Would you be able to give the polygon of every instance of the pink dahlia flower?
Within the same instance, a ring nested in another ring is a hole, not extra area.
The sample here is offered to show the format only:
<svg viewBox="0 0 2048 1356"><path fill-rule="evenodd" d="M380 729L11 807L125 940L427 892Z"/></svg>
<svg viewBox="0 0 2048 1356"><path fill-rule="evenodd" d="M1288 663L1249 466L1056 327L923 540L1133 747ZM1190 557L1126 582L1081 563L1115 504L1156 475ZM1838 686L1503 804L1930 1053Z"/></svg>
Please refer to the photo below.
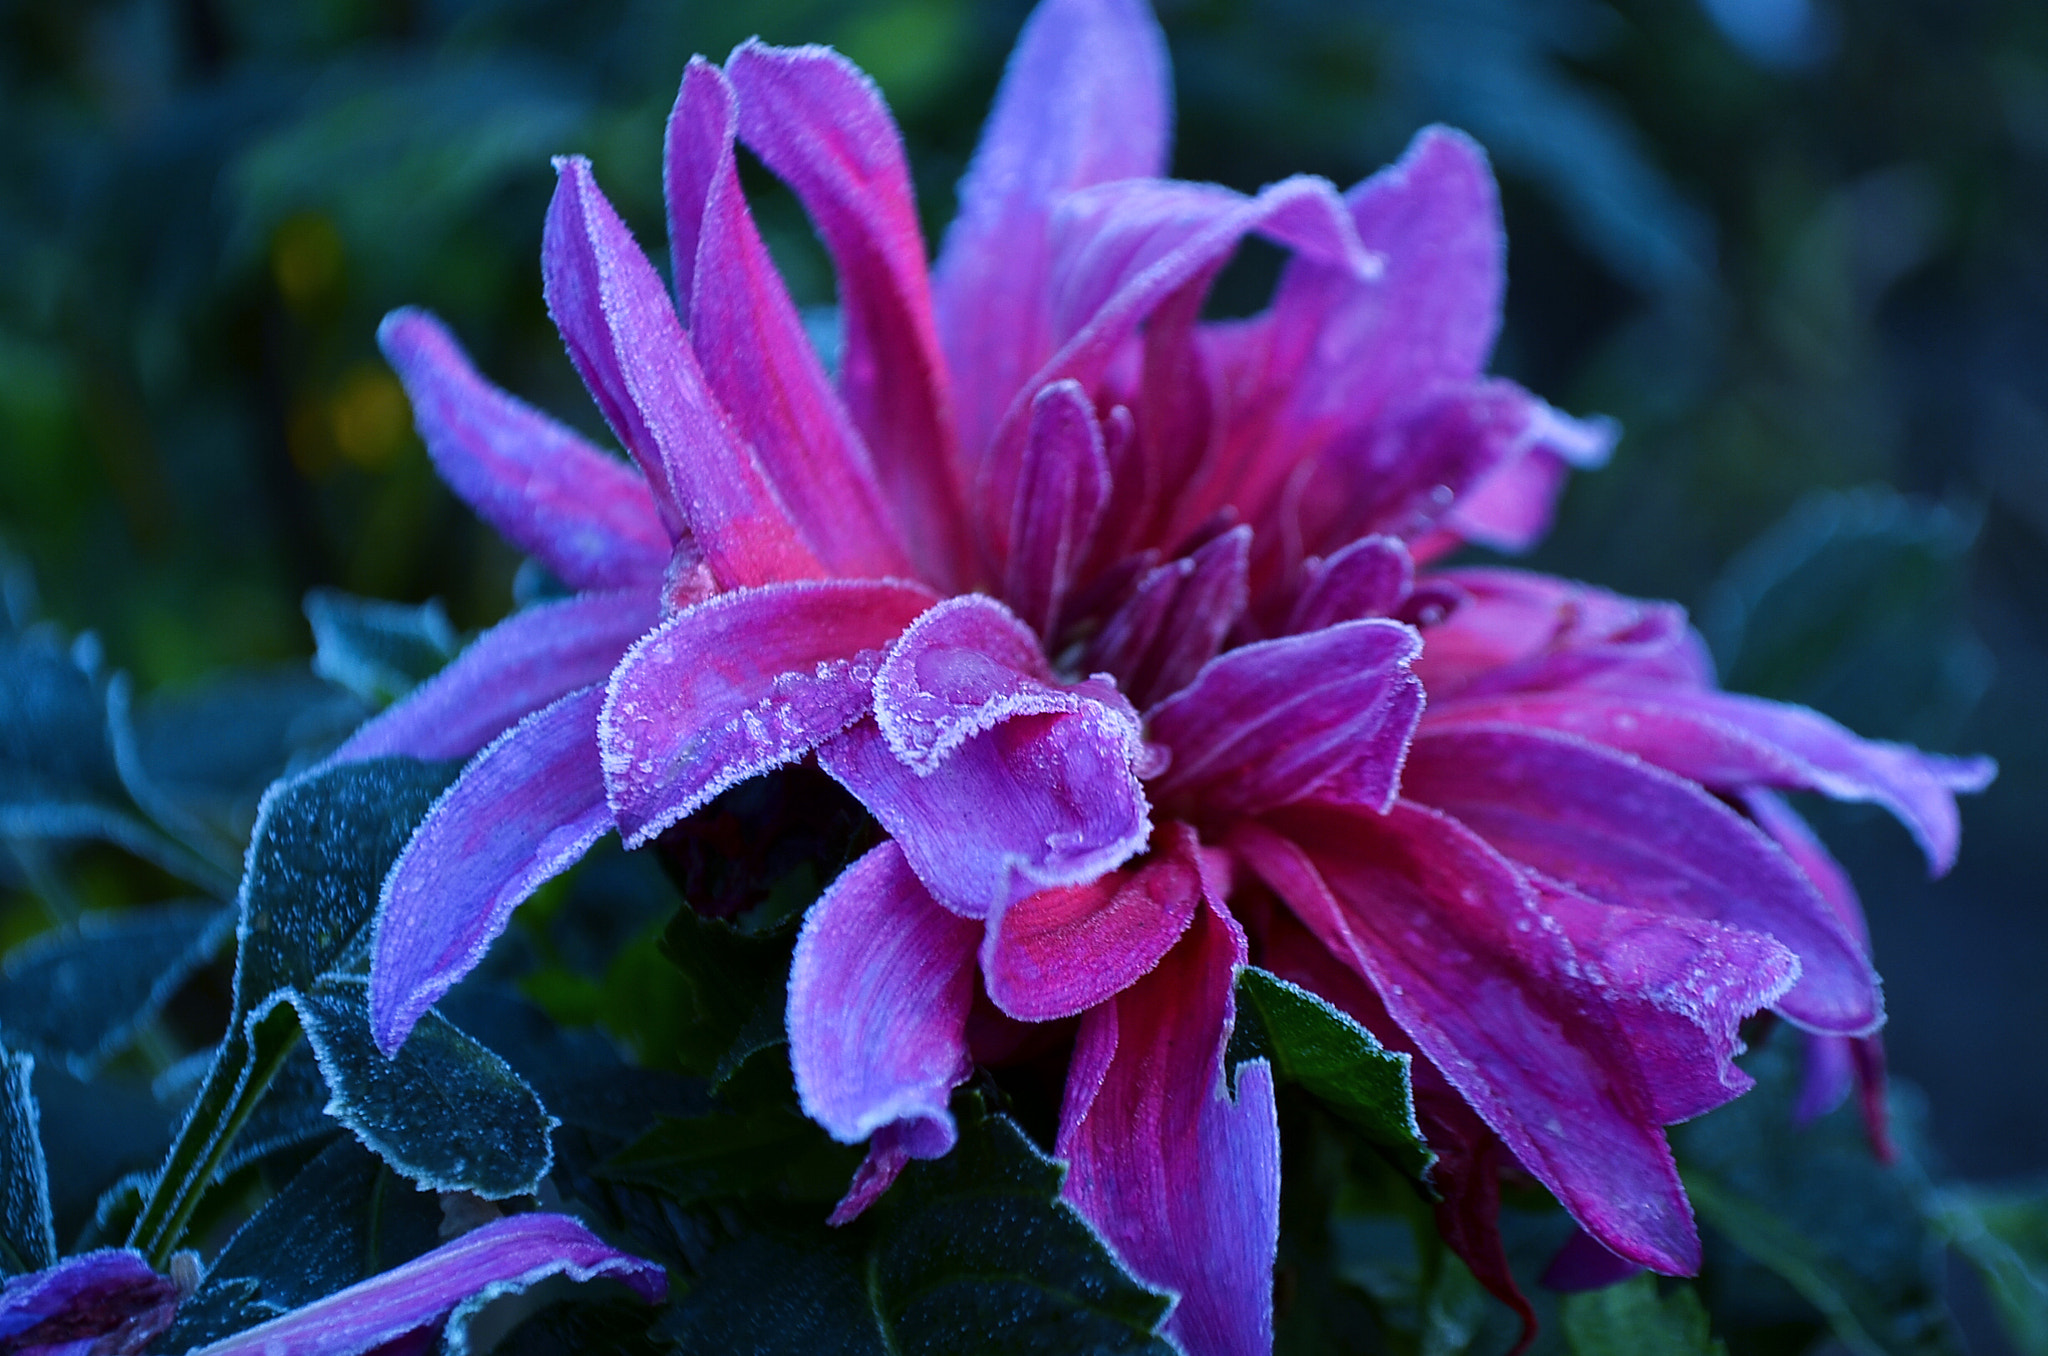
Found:
<svg viewBox="0 0 2048 1356"><path fill-rule="evenodd" d="M812 906L789 977L790 1057L805 1110L870 1155L837 1217L858 1213L910 1158L942 1155L956 1138L948 1099L974 1063L969 1015L983 1000L1012 1024L1077 1020L1058 1137L1068 1196L1139 1276L1180 1295L1168 1329L1195 1354L1268 1350L1279 1167L1271 1072L1257 1062L1224 1079L1235 975L1253 957L1318 989L1406 1051L1443 1161L1446 1236L1505 1294L1488 1193L1502 1165L1520 1164L1616 1258L1671 1273L1696 1270L1699 1245L1661 1128L1739 1094L1736 1023L1766 1006L1830 1040L1863 1038L1882 1018L1860 937L1786 846L1772 786L1873 799L1898 809L1944 863L1954 841L1953 795L1989 770L1860 741L1812 713L1714 693L1703 654L1678 613L1527 575L1415 570L1463 540L1518 548L1542 533L1565 468L1603 459L1613 436L1483 372L1499 324L1504 238L1484 157L1458 133L1425 131L1397 165L1348 191L1299 177L1250 195L1163 179L1169 118L1164 44L1140 0L1045 0L1022 35L936 265L928 272L899 136L873 85L832 51L742 45L723 68L692 62L667 131L673 298L578 159L563 159L544 244L546 295L573 359L652 495L630 515L639 554L632 595L663 614L598 689L569 665L547 667L563 696L485 750L436 808L387 884L373 969L373 1024L387 1049L472 964L522 897L613 823L637 847L743 780L810 758L861 800L889 835ZM837 264L845 356L835 382L815 355L740 193L736 140L793 188ZM429 436L497 448L491 411L522 410L430 344L414 378ZM1245 322L1201 321L1208 284L1250 233L1293 252L1268 310ZM558 493L490 498L515 541L582 542L614 502L563 479Z"/></svg>

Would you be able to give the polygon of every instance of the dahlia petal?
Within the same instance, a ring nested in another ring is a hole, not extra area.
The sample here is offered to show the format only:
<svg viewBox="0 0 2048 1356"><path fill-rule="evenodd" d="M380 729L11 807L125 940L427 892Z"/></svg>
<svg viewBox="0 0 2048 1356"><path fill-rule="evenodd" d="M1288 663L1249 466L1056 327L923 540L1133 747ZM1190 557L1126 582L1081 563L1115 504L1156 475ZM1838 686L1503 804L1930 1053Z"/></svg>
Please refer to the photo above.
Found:
<svg viewBox="0 0 2048 1356"><path fill-rule="evenodd" d="M1088 700L1071 713L1015 716L959 744L933 772L919 774L897 757L873 720L861 721L818 748L819 765L856 796L900 845L908 862L939 902L963 916L981 919L1040 889L1091 881L1141 850L1150 834L1149 805L1133 768L1141 755L1141 733L1128 708Z"/></svg>
<svg viewBox="0 0 2048 1356"><path fill-rule="evenodd" d="M128 1249L102 1249L67 1258L41 1270L7 1278L0 1294L0 1348L14 1356L87 1356L91 1353L124 1353L142 1350L173 1321L180 1298L175 1283L154 1271L140 1254Z"/></svg>
<svg viewBox="0 0 2048 1356"><path fill-rule="evenodd" d="M1110 492L1110 472L1100 428L1085 393L1077 383L1063 382L1046 387L1035 399L1010 526L1011 553L1006 564L1004 593L1013 608L1049 642L1067 592L1088 551Z"/></svg>
<svg viewBox="0 0 2048 1356"><path fill-rule="evenodd" d="M509 922L512 911L541 885L576 861L613 825L594 737L604 689L594 685L567 695L506 732L476 757L431 808L384 881L372 935L371 1028L380 1050L393 1055L427 1009L473 968Z"/></svg>
<svg viewBox="0 0 2048 1356"><path fill-rule="evenodd" d="M1262 1060L1238 1068L1234 1100L1223 1075L1222 1055L1234 1018L1233 984L1247 954L1243 931L1213 901L1151 974L1083 1016L1069 1073L1056 1150L1071 1166L1061 1194L1105 1236L1135 1276L1180 1295L1165 1329L1191 1356L1266 1356L1272 1344L1272 1272L1278 1241L1279 1144L1271 1068Z"/></svg>
<svg viewBox="0 0 2048 1356"><path fill-rule="evenodd" d="M1756 785L1820 792L1835 799L1878 803L1898 818L1923 849L1933 875L1944 874L1954 861L1961 829L1954 794L1982 790L1996 774L1993 760L1928 754L1908 746L1860 738L1832 720L1807 708L1732 693L1672 689L1643 694L1584 692L1519 694L1458 703L1443 713L1447 722L1502 721L1564 731L1631 754L1692 780L1728 791Z"/></svg>
<svg viewBox="0 0 2048 1356"><path fill-rule="evenodd" d="M659 277L596 184L586 159L559 157L557 189L549 207L543 242L544 290L549 308L582 377L609 423L646 474L671 535L693 534L714 575L727 587L814 576L823 572L755 458L707 389L693 350Z"/></svg>
<svg viewBox="0 0 2048 1356"><path fill-rule="evenodd" d="M872 702L872 682L883 651L933 600L928 590L896 581L799 581L722 594L675 615L629 650L612 676L598 729L609 796L628 847L640 846L732 785L798 758L867 714Z"/></svg>
<svg viewBox="0 0 2048 1356"><path fill-rule="evenodd" d="M1422 729L1413 742L1403 780L1403 795L1454 815L1507 855L1604 903L1713 921L1765 934L1784 944L1802 962L1800 981L1779 1002L1778 1011L1802 1027L1831 1034L1866 1034L1884 1020L1878 981L1861 948L1785 853L1746 820L1691 782L1572 736L1520 727L1455 725Z"/></svg>
<svg viewBox="0 0 2048 1356"><path fill-rule="evenodd" d="M1315 805L1292 806L1268 828L1246 820L1236 827L1230 845L1331 949L1369 981L1389 1013L1522 1164L1543 1182L1581 1225L1622 1256L1667 1274L1694 1274L1700 1263L1699 1239L1672 1158L1604 991L1585 977L1570 943L1551 926L1515 867L1455 820L1403 800L1383 814Z"/></svg>
<svg viewBox="0 0 2048 1356"><path fill-rule="evenodd" d="M457 1312L492 1296L524 1290L551 1276L580 1282L608 1276L621 1281L649 1304L662 1300L668 1288L661 1266L610 1248L573 1217L531 1212L492 1221L409 1262L203 1348L196 1356L361 1356L438 1327Z"/></svg>
<svg viewBox="0 0 2048 1356"><path fill-rule="evenodd" d="M967 594L944 600L916 619L892 645L873 679L875 719L893 754L919 776L935 771L962 743L1017 716L1071 713L1092 702L1122 710L1135 726L1136 715L1110 685L1096 680L1071 687L1057 684L1032 630L1001 604L983 595Z"/></svg>
<svg viewBox="0 0 2048 1356"><path fill-rule="evenodd" d="M839 387L853 421L864 437L906 545L924 578L950 583L961 577L975 556L958 506L961 481L945 363L937 341L921 231L901 136L878 89L852 63L826 47L774 48L751 41L734 50L725 71L739 98L739 136L800 199L836 264L845 340Z"/></svg>
<svg viewBox="0 0 2048 1356"><path fill-rule="evenodd" d="M1408 668L1422 644L1412 628L1388 620L1348 622L1308 634L1244 645L1216 659L1188 686L1151 710L1149 736L1172 751L1171 762L1152 787L1163 802L1196 797L1205 814L1252 814L1313 795L1383 810L1393 797L1410 735L1421 712L1422 688Z"/></svg>
<svg viewBox="0 0 2048 1356"><path fill-rule="evenodd" d="M1407 548L1398 538L1372 534L1358 539L1326 558L1312 558L1303 570L1305 580L1284 629L1289 634L1307 633L1342 622L1392 615L1408 597L1414 585L1414 567Z"/></svg>
<svg viewBox="0 0 2048 1356"><path fill-rule="evenodd" d="M1582 1230L1575 1229L1551 1260L1539 1282L1545 1289L1560 1293L1579 1293L1602 1289L1626 1281L1644 1270L1638 1265L1618 1256Z"/></svg>
<svg viewBox="0 0 2048 1356"><path fill-rule="evenodd" d="M576 589L613 589L659 580L672 546L645 480L562 424L489 383L479 374L443 324L426 312L408 308L391 312L379 326L378 342L408 393L420 434L443 480L509 543L542 562L565 583Z"/></svg>
<svg viewBox="0 0 2048 1356"><path fill-rule="evenodd" d="M1036 892L991 916L981 948L981 970L989 997L1006 1014L1021 1021L1041 1022L1076 1015L1120 993L1158 964L1189 926L1203 898L1220 899L1222 893L1205 878L1199 843L1191 827L1177 822L1162 831L1160 848L1141 865L1105 874L1094 881Z"/></svg>
<svg viewBox="0 0 2048 1356"><path fill-rule="evenodd" d="M1252 538L1250 528L1236 527L1190 553L1152 569L1140 578L1131 596L1110 617L1087 649L1087 664L1111 674L1134 701L1146 706L1185 687L1217 654L1246 607L1249 591L1247 579Z"/></svg>
<svg viewBox="0 0 2048 1356"><path fill-rule="evenodd" d="M1548 531L1569 469L1590 469L1604 464L1619 436L1619 426L1605 418L1579 421L1544 404L1534 414L1521 454L1510 458L1460 496L1443 520L1446 527L1463 539L1504 551L1521 552L1535 545Z"/></svg>
<svg viewBox="0 0 2048 1356"><path fill-rule="evenodd" d="M751 216L739 183L733 149L738 105L727 78L699 57L688 67L668 125L665 181L678 290L695 351L709 388L759 456L763 469L818 558L837 576L901 577L910 570L864 445L832 387Z"/></svg>
<svg viewBox="0 0 2048 1356"><path fill-rule="evenodd" d="M979 146L959 189L960 212L948 229L933 278L938 330L953 373L962 447L978 454L1012 399L1054 350L1047 286L1049 263L1048 223L1054 201L1067 192L1101 182L1157 176L1165 170L1171 121L1169 59L1156 20L1143 0L1044 0L1027 20L1010 58Z"/></svg>
<svg viewBox="0 0 2048 1356"><path fill-rule="evenodd" d="M434 760L468 757L529 714L575 689L603 681L628 647L658 621L659 603L652 587L635 590L581 595L524 609L482 634L443 670L358 729L333 755L333 761L352 761L394 755Z"/></svg>
<svg viewBox="0 0 2048 1356"><path fill-rule="evenodd" d="M837 1139L854 1144L876 1134L875 1162L865 1178L883 1177L871 1194L879 1195L906 1157L934 1158L949 1150L958 1135L948 1107L950 1093L972 1071L964 1032L974 992L974 959L980 928L937 904L911 870L897 844L884 843L847 868L811 908L799 937L789 979L788 1021L791 1066L804 1112ZM856 1215L866 1204L859 1179L842 1209Z"/></svg>

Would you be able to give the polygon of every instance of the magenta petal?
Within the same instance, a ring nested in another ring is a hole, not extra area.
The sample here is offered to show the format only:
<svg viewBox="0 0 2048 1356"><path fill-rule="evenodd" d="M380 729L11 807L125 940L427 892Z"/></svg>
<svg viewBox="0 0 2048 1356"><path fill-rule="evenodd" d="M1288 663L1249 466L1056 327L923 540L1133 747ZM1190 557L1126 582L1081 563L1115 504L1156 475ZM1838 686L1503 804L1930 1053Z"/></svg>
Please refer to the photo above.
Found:
<svg viewBox="0 0 2048 1356"><path fill-rule="evenodd" d="M593 593L538 605L515 614L477 638L445 669L357 730L332 757L337 762L396 755L432 760L468 757L529 714L578 688L603 681L628 647L658 620L658 599L652 588L612 593Z"/></svg>
<svg viewBox="0 0 2048 1356"><path fill-rule="evenodd" d="M1241 646L1210 663L1192 683L1149 713L1149 735L1172 751L1171 762L1152 787L1163 804L1191 797L1206 815L1255 813L1312 795L1382 810L1394 797L1408 740L1422 709L1422 688L1408 668L1422 645L1413 628L1387 620L1348 622L1311 633Z"/></svg>
<svg viewBox="0 0 2048 1356"><path fill-rule="evenodd" d="M15 1356L108 1356L141 1351L173 1321L180 1298L175 1283L153 1270L141 1255L129 1249L105 1249L73 1256L43 1270L7 1278L0 1294L0 1350Z"/></svg>
<svg viewBox="0 0 2048 1356"><path fill-rule="evenodd" d="M1233 1100L1221 1061L1234 1017L1233 984L1247 953L1243 932L1213 904L1202 909L1183 939L1148 976L1083 1017L1069 1073L1056 1150L1072 1164L1061 1194L1106 1237L1133 1274L1180 1297L1164 1329L1192 1356L1268 1356L1272 1341L1272 1273L1278 1242L1279 1143L1271 1070L1263 1060L1239 1066Z"/></svg>
<svg viewBox="0 0 2048 1356"><path fill-rule="evenodd" d="M1589 469L1604 464L1619 436L1618 426L1608 419L1577 420L1538 402L1521 451L1461 495L1443 522L1462 538L1505 551L1519 552L1529 549L1547 533L1569 468Z"/></svg>
<svg viewBox="0 0 2048 1356"><path fill-rule="evenodd" d="M1313 631L1341 622L1392 615L1409 596L1414 584L1414 564L1405 545L1396 537L1369 535L1352 542L1326 559L1316 557L1307 562L1303 572L1305 580L1284 629L1291 634Z"/></svg>
<svg viewBox="0 0 2048 1356"><path fill-rule="evenodd" d="M700 58L691 61L668 124L665 178L678 287L698 360L710 389L758 454L766 474L820 560L837 576L901 576L910 570L864 446L829 381L749 212L739 183L733 151L738 106L726 76Z"/></svg>
<svg viewBox="0 0 2048 1356"><path fill-rule="evenodd" d="M819 764L861 800L899 844L911 866L941 904L967 917L983 918L1040 889L1091 881L1141 850L1150 835L1149 805L1134 769L1142 756L1142 733L1127 706L1087 699L1072 713L1015 716L959 744L934 771L919 774L895 755L873 720L856 724L818 749Z"/></svg>
<svg viewBox="0 0 2048 1356"><path fill-rule="evenodd" d="M799 938L790 974L787 1023L796 1088L806 1114L842 1142L856 1143L895 1125L871 1176L893 1176L903 1157L937 1157L950 1148L957 1134L948 1106L950 1093L971 1071L965 1032L974 990L974 959L980 928L938 905L910 869L896 843L882 843L842 873L811 908ZM859 1181L847 1204L853 1213L864 1207Z"/></svg>
<svg viewBox="0 0 2048 1356"><path fill-rule="evenodd" d="M1571 736L1507 725L1436 727L1432 723L1416 735L1404 774L1403 795L1455 815L1502 852L1604 903L1714 921L1774 937L1798 956L1804 968L1798 983L1781 1001L1777 1010L1800 1026L1831 1034L1864 1034L1881 1024L1884 1016L1876 977L1860 947L1784 852L1742 817L1689 781Z"/></svg>
<svg viewBox="0 0 2048 1356"><path fill-rule="evenodd" d="M1555 1255L1538 1282L1545 1288L1559 1293L1578 1293L1607 1288L1641 1273L1643 1267L1616 1255L1582 1230L1575 1229Z"/></svg>
<svg viewBox="0 0 2048 1356"><path fill-rule="evenodd" d="M1458 822L1403 800L1384 814L1311 805L1292 807L1272 820L1281 834L1248 822L1239 825L1230 844L1330 949L1371 983L1395 1020L1524 1166L1542 1181L1581 1225L1622 1256L1667 1274L1694 1274L1700 1263L1699 1241L1676 1168L1604 989L1587 978L1570 943L1555 929L1514 867Z"/></svg>
<svg viewBox="0 0 2048 1356"><path fill-rule="evenodd" d="M556 159L559 179L545 225L543 251L544 290L551 313L588 388L614 430L645 472L672 535L691 532L718 581L731 587L814 576L823 572L755 458L711 395L665 288L579 156Z"/></svg>
<svg viewBox="0 0 2048 1356"><path fill-rule="evenodd" d="M1156 965L1188 927L1203 898L1220 901L1223 891L1208 878L1194 829L1177 822L1162 830L1160 848L1143 864L1103 875L1093 882L1039 891L992 915L981 949L981 970L989 997L1007 1015L1023 1021L1047 1021L1075 1015L1121 992Z"/></svg>
<svg viewBox="0 0 2048 1356"><path fill-rule="evenodd" d="M776 48L749 41L734 51L725 70L739 97L739 136L801 200L836 264L845 341L839 386L854 422L864 436L903 538L923 577L946 584L964 576L974 555L960 508L960 478L945 364L938 348L920 226L900 134L878 90L865 75L835 51L822 47Z"/></svg>
<svg viewBox="0 0 2048 1356"><path fill-rule="evenodd" d="M435 803L385 879L372 937L371 1026L377 1044L388 1056L397 1050L421 1015L479 962L518 904L580 857L614 822L606 801L595 735L604 689L593 685L573 693L523 720L480 753Z"/></svg>
<svg viewBox="0 0 2048 1356"><path fill-rule="evenodd" d="M1131 596L1113 613L1087 647L1087 666L1109 672L1136 703L1147 706L1185 687L1218 652L1247 607L1251 530L1239 525L1192 552L1148 571L1138 582Z"/></svg>
<svg viewBox="0 0 2048 1356"><path fill-rule="evenodd" d="M668 1291L662 1267L609 1247L573 1218L560 1214L530 1213L493 1221L409 1262L209 1346L193 1356L361 1356L421 1330L436 1328L475 1302L527 1289L549 1277L563 1276L578 1283L608 1276L620 1280L647 1303L658 1303Z"/></svg>
<svg viewBox="0 0 2048 1356"><path fill-rule="evenodd" d="M420 434L443 480L510 543L544 563L561 581L577 589L611 589L658 580L672 548L645 480L565 426L484 380L440 321L422 311L403 308L388 315L378 329L379 344L407 390Z"/></svg>
<svg viewBox="0 0 2048 1356"><path fill-rule="evenodd" d="M959 190L960 212L948 230L933 276L938 329L953 372L962 446L973 458L984 448L1012 399L1054 350L1047 286L1049 213L1060 194L1096 183L1157 175L1165 170L1171 115L1168 58L1158 26L1144 0L1044 0L1024 23L977 151Z"/></svg>
<svg viewBox="0 0 2048 1356"><path fill-rule="evenodd" d="M1061 382L1046 388L1036 397L1010 522L1011 551L1005 571L1005 594L1012 607L1049 642L1068 589L1085 558L1110 491L1110 472L1101 432L1086 394L1077 383Z"/></svg>

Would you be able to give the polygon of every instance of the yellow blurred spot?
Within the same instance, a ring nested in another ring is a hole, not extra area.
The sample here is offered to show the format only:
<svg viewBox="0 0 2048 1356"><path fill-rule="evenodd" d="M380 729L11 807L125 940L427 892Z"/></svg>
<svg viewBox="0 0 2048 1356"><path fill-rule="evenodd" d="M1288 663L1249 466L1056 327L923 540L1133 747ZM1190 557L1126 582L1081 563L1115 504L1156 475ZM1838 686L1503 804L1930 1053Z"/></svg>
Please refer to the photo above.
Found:
<svg viewBox="0 0 2048 1356"><path fill-rule="evenodd" d="M291 216L278 226L271 241L271 266L274 279L287 304L294 310L305 311L333 293L341 283L344 251L340 235L328 218L311 212Z"/></svg>
<svg viewBox="0 0 2048 1356"><path fill-rule="evenodd" d="M329 407L334 446L344 458L367 469L383 469L406 446L411 428L409 403L398 380L384 368L367 362L352 368L344 377Z"/></svg>

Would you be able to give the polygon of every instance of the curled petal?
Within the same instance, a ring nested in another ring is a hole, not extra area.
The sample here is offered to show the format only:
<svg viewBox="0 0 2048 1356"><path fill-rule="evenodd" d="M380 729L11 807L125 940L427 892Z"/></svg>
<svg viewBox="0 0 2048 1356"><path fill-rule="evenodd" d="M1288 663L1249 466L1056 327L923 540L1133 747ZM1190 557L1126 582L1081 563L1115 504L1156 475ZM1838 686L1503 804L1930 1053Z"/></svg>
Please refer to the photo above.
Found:
<svg viewBox="0 0 2048 1356"><path fill-rule="evenodd" d="M443 480L510 543L541 561L565 583L576 589L613 589L658 581L672 547L645 480L565 426L484 380L440 321L425 312L404 308L388 315L378 329L379 344L408 392L419 432Z"/></svg>
<svg viewBox="0 0 2048 1356"><path fill-rule="evenodd" d="M1575 419L1540 403L1524 438L1521 454L1509 458L1460 497L1443 522L1459 538L1509 552L1526 551L1548 532L1569 469L1593 469L1605 463L1619 437L1619 426L1607 418Z"/></svg>
<svg viewBox="0 0 2048 1356"><path fill-rule="evenodd" d="M1305 580L1283 630L1290 635L1313 631L1342 622L1393 615L1412 593L1415 569L1407 548L1398 538L1370 534L1347 545L1326 559L1312 557L1303 568Z"/></svg>
<svg viewBox="0 0 2048 1356"><path fill-rule="evenodd" d="M614 823L606 801L595 737L603 690L593 685L571 693L507 731L475 758L430 810L385 879L373 931L370 1000L372 1033L385 1055L394 1054L423 1013L476 965L509 922L512 911L543 883L579 859Z"/></svg>
<svg viewBox="0 0 2048 1356"><path fill-rule="evenodd" d="M416 1335L426 1335L497 1296L523 1291L552 1276L581 1282L603 1277L616 1277L647 1303L658 1303L667 1292L666 1278L660 1266L608 1247L577 1220L559 1214L529 1213L491 1222L402 1265L204 1348L193 1356L362 1356Z"/></svg>
<svg viewBox="0 0 2048 1356"><path fill-rule="evenodd" d="M727 587L817 576L823 572L753 454L714 400L659 277L593 179L588 162L576 156L557 159L558 185L547 216L543 246L544 288L550 311L582 376L607 420L646 474L671 535L691 534L716 578Z"/></svg>
<svg viewBox="0 0 2048 1356"><path fill-rule="evenodd" d="M1201 909L1185 936L1148 976L1083 1016L1068 1077L1056 1150L1072 1164L1061 1193L1104 1235L1138 1278L1180 1294L1166 1329L1191 1356L1266 1356L1272 1344L1272 1270L1278 1242L1279 1141L1271 1069L1261 1060L1239 1066L1234 1099L1222 1069L1222 1055L1234 1018L1233 985L1246 956L1245 936L1228 914L1212 903Z"/></svg>
<svg viewBox="0 0 2048 1356"><path fill-rule="evenodd" d="M1798 955L1803 967L1798 984L1780 1000L1777 1010L1803 1027L1833 1034L1866 1034L1884 1020L1878 982L1861 948L1784 852L1747 821L1694 784L1571 736L1508 726L1427 727L1416 736L1404 777L1404 796L1457 816L1500 851L1602 902L1717 922L1771 936Z"/></svg>
<svg viewBox="0 0 2048 1356"><path fill-rule="evenodd" d="M1110 673L1134 700L1147 706L1183 688L1219 651L1247 606L1251 531L1241 526L1227 531L1190 553L1149 570L1139 580L1130 597L1111 615L1087 649L1088 664Z"/></svg>
<svg viewBox="0 0 2048 1356"><path fill-rule="evenodd" d="M991 917L981 948L981 968L989 997L1005 1014L1023 1021L1045 1021L1075 1015L1121 992L1152 969L1185 932L1204 898L1220 904L1223 892L1209 879L1196 835L1188 825L1176 822L1161 832L1161 848L1141 865L1104 874L1095 881L1036 892Z"/></svg>
<svg viewBox="0 0 2048 1356"><path fill-rule="evenodd" d="M620 662L609 684L599 728L606 786L628 847L641 845L730 786L798 758L868 713L879 652L932 603L931 594L917 585L876 581L811 581L736 591L707 600L676 615L635 645Z"/></svg>
<svg viewBox="0 0 2048 1356"><path fill-rule="evenodd" d="M332 757L339 762L397 755L433 760L467 757L532 712L579 688L603 681L629 646L655 624L660 606L652 588L610 593L593 593L539 605L514 614L476 639L446 668L357 730Z"/></svg>
<svg viewBox="0 0 2048 1356"><path fill-rule="evenodd" d="M1422 706L1422 688L1408 668L1422 646L1412 627L1385 620L1348 622L1311 633L1241 646L1210 663L1192 683L1150 713L1149 734L1172 752L1167 769L1152 785L1161 801L1192 797L1206 814L1258 813L1277 805L1313 796L1382 809L1391 801L1400 778L1403 757Z"/></svg>
<svg viewBox="0 0 2048 1356"><path fill-rule="evenodd" d="M1084 391L1076 382L1059 382L1047 388L1036 398L1009 530L1013 549L1006 568L1005 594L1013 607L1049 643L1066 595L1090 547L1110 491L1110 472L1100 428Z"/></svg>
<svg viewBox="0 0 2048 1356"><path fill-rule="evenodd" d="M1118 866L1143 847L1150 834L1149 805L1134 769L1142 756L1142 734L1127 706L1086 699L1072 713L1016 715L958 745L934 771L918 773L896 756L872 719L854 725L819 748L819 765L855 795L899 843L908 862L939 902L966 917L983 918L1038 890L1087 882Z"/></svg>
<svg viewBox="0 0 2048 1356"><path fill-rule="evenodd" d="M904 1157L938 1157L958 1137L947 1100L971 1069L965 1032L974 989L974 956L981 929L936 903L909 867L896 843L883 843L842 873L806 916L790 972L788 1014L791 1065L804 1112L842 1142L856 1143L894 1125L888 1143L877 1143L878 1164L863 1176L892 1176ZM863 1204L858 1184L848 1200L855 1214Z"/></svg>

